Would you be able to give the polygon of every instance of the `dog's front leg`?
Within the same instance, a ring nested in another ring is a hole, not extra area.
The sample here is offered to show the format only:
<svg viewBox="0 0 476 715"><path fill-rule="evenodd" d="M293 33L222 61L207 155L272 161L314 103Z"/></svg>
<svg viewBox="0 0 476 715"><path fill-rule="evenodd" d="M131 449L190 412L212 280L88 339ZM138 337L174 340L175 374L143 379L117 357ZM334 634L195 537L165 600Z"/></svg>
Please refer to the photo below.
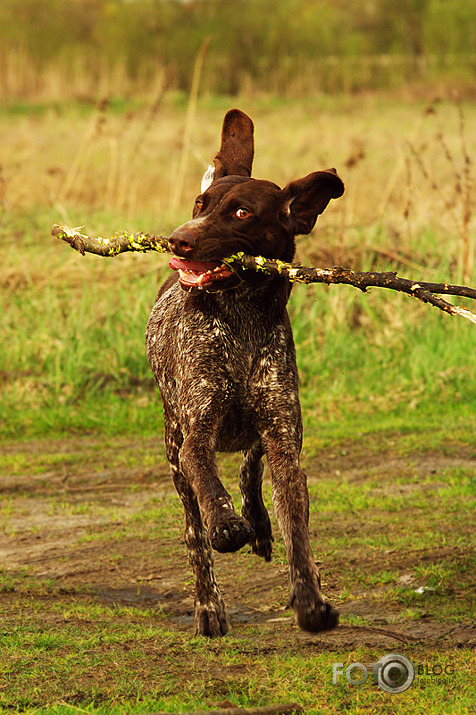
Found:
<svg viewBox="0 0 476 715"><path fill-rule="evenodd" d="M322 598L320 587L320 580L310 546L308 526L309 514L309 501L306 476L299 464L299 447L282 433L277 435L268 432L263 439L272 477L272 485L273 503L285 544L288 559L291 590L290 604L294 610L297 622L302 629L313 632L331 629L338 625L338 611Z"/></svg>
<svg viewBox="0 0 476 715"><path fill-rule="evenodd" d="M179 452L183 439L178 422L168 414L165 408L164 415L166 448L167 456L171 468L174 484L183 504L185 516L185 529L184 538L188 553L189 562L194 575L195 585L195 626L197 635L215 637L226 634L228 630L225 607L215 576L212 550L208 536L203 524L197 499L191 486L179 467Z"/></svg>
<svg viewBox="0 0 476 715"><path fill-rule="evenodd" d="M195 576L195 602L194 606L196 634L212 637L225 635L228 630L224 600L221 594L215 577L212 550L207 533L203 525L196 496L182 473L173 469L172 471L175 486L182 500L184 508L186 525L184 537L188 552L189 562Z"/></svg>
<svg viewBox="0 0 476 715"><path fill-rule="evenodd" d="M222 484L219 478L214 449L218 417L214 421L212 416L220 414L210 406L204 415L195 416L181 447L179 455L180 468L187 479L197 497L203 519L207 527L211 544L214 549L222 553L236 551L255 538L254 531L246 519L236 514L231 497Z"/></svg>

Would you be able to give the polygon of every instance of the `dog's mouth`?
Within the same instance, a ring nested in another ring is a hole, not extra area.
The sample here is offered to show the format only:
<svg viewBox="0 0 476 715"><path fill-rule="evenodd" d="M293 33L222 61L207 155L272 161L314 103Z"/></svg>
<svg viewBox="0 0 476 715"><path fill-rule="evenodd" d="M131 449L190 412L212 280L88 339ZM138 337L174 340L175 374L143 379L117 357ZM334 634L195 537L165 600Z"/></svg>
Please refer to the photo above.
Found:
<svg viewBox="0 0 476 715"><path fill-rule="evenodd" d="M215 283L230 277L233 272L228 266L221 262L207 261L188 260L173 256L168 263L170 268L179 272L179 280L181 285L189 289L193 288L206 290L210 286Z"/></svg>

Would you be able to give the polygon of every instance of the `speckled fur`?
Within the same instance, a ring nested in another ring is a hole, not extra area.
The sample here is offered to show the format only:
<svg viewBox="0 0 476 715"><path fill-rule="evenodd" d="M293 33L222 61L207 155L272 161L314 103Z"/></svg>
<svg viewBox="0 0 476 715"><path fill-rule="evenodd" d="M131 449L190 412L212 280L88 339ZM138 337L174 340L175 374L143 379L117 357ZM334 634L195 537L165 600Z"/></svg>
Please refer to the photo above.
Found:
<svg viewBox="0 0 476 715"><path fill-rule="evenodd" d="M195 624L197 633L209 636L225 635L227 628L225 606L214 575L212 550L234 551L249 543L254 553L270 561L273 541L269 517L261 495L264 454L271 472L273 505L286 547L289 565L292 604L299 626L313 632L337 626L338 614L321 596L318 574L309 543L308 524L309 505L306 478L298 463L302 440L302 424L298 393L298 377L291 325L285 308L291 289L287 279L243 271L238 277L234 276L212 286L213 292L198 290L187 291L173 275L160 291L149 320L146 338L149 361L161 393L164 411L166 447L174 482L185 508L185 540L195 580ZM253 154L253 126L250 119L236 109L225 116L220 150L216 157L212 184L197 201L193 220L176 230L169 239L175 254L196 260L217 260L238 249L254 255L293 260L295 234L311 226L330 200L343 193L342 183L333 170L312 174L282 190L274 184L250 179ZM244 451L239 483L243 501L241 515L236 514L232 500L219 479L215 451ZM243 202L252 218L237 223L233 210Z"/></svg>

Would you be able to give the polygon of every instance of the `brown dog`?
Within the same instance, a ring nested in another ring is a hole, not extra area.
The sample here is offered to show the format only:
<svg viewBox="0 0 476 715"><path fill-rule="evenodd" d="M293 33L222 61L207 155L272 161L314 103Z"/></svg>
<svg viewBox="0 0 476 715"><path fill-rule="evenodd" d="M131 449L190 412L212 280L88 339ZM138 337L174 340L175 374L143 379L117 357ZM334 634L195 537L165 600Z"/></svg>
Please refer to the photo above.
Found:
<svg viewBox="0 0 476 715"><path fill-rule="evenodd" d="M227 633L225 606L214 575L212 549L230 553L250 542L253 552L270 561L273 540L269 518L261 492L264 453L271 471L273 503L286 548L289 565L292 605L300 628L311 631L330 629L338 624L338 612L322 599L319 576L310 547L308 528L308 494L306 476L298 464L303 435L298 391L298 377L292 331L286 307L291 288L287 278L249 270L232 270L220 259L237 252L287 261L294 259L296 234L309 233L331 199L340 197L345 189L334 169L312 173L282 189L272 182L250 178L254 151L252 121L237 109L229 111L224 119L221 146L209 175L210 185L196 198L192 219L174 231L169 240L174 256L168 265L177 272L162 286L148 323L146 341L150 365L160 389L164 411L166 450L176 488L185 507L185 540L196 584L195 623L198 635L217 636ZM215 451L241 451L244 455L240 471L240 486L243 502L241 516L235 512L232 500L219 479Z"/></svg>

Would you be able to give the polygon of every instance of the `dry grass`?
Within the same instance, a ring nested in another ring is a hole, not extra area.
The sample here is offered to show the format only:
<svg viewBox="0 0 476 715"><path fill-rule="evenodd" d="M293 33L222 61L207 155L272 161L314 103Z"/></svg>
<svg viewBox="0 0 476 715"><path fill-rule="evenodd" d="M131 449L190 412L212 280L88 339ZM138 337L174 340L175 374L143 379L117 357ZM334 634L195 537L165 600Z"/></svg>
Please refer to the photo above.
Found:
<svg viewBox="0 0 476 715"><path fill-rule="evenodd" d="M474 166L470 160L476 150L476 110L470 105L463 108L450 103L414 104L368 97L290 103L269 99L244 100L236 103L254 118L256 127L255 176L275 179L281 185L314 169L335 166L346 183L346 194L320 218L317 232L299 240L298 256L303 263L325 266L340 265L368 269L392 266L407 277L474 283ZM189 217L192 200L199 189L201 175L216 150L223 113L231 106L227 99L201 100L188 115L183 98L164 93L161 85L151 104L118 108L105 101L93 108L71 105L0 115L0 135L3 151L0 178L3 218L3 256L0 278L6 287L65 285L78 290L93 275L95 284L110 284L126 278L132 281L156 269L157 261L134 255L119 261L84 262L49 238L51 223L58 221L85 226L91 233L125 229L167 233ZM348 316L355 299L341 291L335 294L332 316ZM17 238L42 235L37 251L18 250ZM188 171L180 177L184 151L188 156ZM180 179L182 199L177 203L176 181ZM388 315L389 324L399 320L397 314ZM360 323L362 316L357 315L351 319Z"/></svg>
<svg viewBox="0 0 476 715"><path fill-rule="evenodd" d="M187 106L158 90L153 104L121 110L104 104L94 109L68 105L35 112L0 114L0 273L1 293L0 433L21 442L5 451L4 467L31 486L33 469L48 490L56 479L64 491L67 475L91 473L114 470L116 464L87 437L90 448L76 436L88 432L126 468L131 494L155 474L161 427L156 394L144 353L143 333L157 283L155 271L167 261L135 254L112 261L81 257L49 236L52 222L62 220L101 233L116 229L142 229L165 233L187 217L203 171L216 150L221 120L231 103L223 99L198 102L190 132L189 159L180 204L172 211L174 189L184 145ZM369 523L370 537L362 542L374 567L366 583L342 548L355 556L354 528L340 529L342 518L328 520L328 548L319 536L322 554L334 550L343 564L338 591L342 600L354 600L351 591L389 594L395 601L372 614L393 618L396 600L403 619L431 625L427 609L438 606L438 619L463 619L464 596L450 555L427 553L438 577L458 586L435 593L432 582L423 602L411 586L382 591L390 570L401 572L401 554L425 534L432 540L461 539L465 516L466 470L445 468L445 458L469 454L474 442L475 366L473 327L401 296L365 295L347 288L301 287L292 292L291 309L300 368L307 455L318 454L319 482L314 485L327 513L358 509L359 530ZM300 241L300 257L316 264L393 265L405 275L445 278L468 268L467 257L474 253L474 196L471 189L476 143L476 109L464 106L464 132L457 107L441 102L431 112L422 105L360 97L294 104L256 98L236 103L255 118L257 151L255 175L274 179L281 184L319 168L335 166L347 184L347 194L325 213L315 234ZM389 712L398 695L388 707L371 687L359 691L330 685L332 653L308 639L302 662L281 657L289 645L276 650L276 623L272 623L272 647L267 650L262 627L240 628L220 644L190 644L171 621L148 630L137 608L111 609L110 623L94 603L82 605L74 588L45 596L42 580L34 588L7 574L0 585L6 606L4 707L46 712L140 712L214 706L225 697L245 705L304 697L330 712ZM441 681L410 690L398 712L451 712L451 702L466 714L466 650L441 652L440 641L408 650L415 662L450 663L456 676L450 688ZM348 662L378 659L390 641L369 650L369 627L342 656ZM128 568L120 552L107 544L109 585L124 584ZM11 518L14 493L5 503L2 518L8 550L14 543ZM69 435L75 439L54 443L50 459L42 440L25 445L31 437ZM397 483L376 509L373 480L387 488L394 470ZM418 481L425 489L408 492L419 519L409 521L403 488L413 489ZM390 551L384 537L400 514L413 528L393 528ZM73 487L73 508L83 516L90 507ZM183 701L183 673L190 677L195 700ZM117 501L114 495L110 522L116 547ZM71 507L60 494L48 513ZM91 623L99 622L100 640L91 635ZM203 682L203 671L221 677ZM458 622L443 624L452 635ZM248 679L251 665L261 677ZM145 520L130 522L144 531ZM93 540L84 543L90 559ZM44 681L45 661L52 677ZM430 510L439 528L431 528ZM431 461L417 459L427 451ZM136 436L151 435L146 444ZM384 557L377 570L379 548ZM282 674L274 665L282 658ZM127 435L127 449L118 437Z"/></svg>
<svg viewBox="0 0 476 715"><path fill-rule="evenodd" d="M367 98L289 104L247 100L236 103L255 118L256 130L255 176L271 178L282 184L314 169L336 166L347 186L346 194L321 221L323 227L331 225L335 245L348 245L357 229L381 225L390 239L387 246L376 246L418 263L420 234L431 228L452 252L457 241L460 271L469 276L474 248L470 241L474 227L472 186L474 170L471 159L476 150L476 112L471 105L461 110L448 102L426 106ZM190 158L180 201L177 207L175 187L181 161L186 118L185 108L160 92L152 105L127 108L119 112L104 102L91 111L72 106L51 108L40 113L4 114L0 117L0 136L2 140L2 168L0 185L4 213L50 206L57 207L58 219L71 220L71 214L101 212L126 218L127 227L166 231L187 217L203 171L216 150L222 116L229 103L224 100L198 102L193 127L188 126ZM146 216L155 217L153 225L137 225Z"/></svg>
<svg viewBox="0 0 476 715"><path fill-rule="evenodd" d="M105 235L119 229L167 233L187 218L203 172L217 148L221 121L231 102L225 99L199 100L187 131L190 141L184 150L187 109L184 99L159 91L153 104L119 109L105 103L93 109L76 105L30 109L24 114L0 114L3 201L0 222L0 280L4 288L2 339L7 348L0 371L6 409L19 406L11 420L25 413L25 400L36 400L29 375L34 375L39 390L48 385L48 396L37 404L52 404L51 425L59 420L55 411L56 397L73 388L73 401L84 399L94 371L96 383L112 372L122 385L125 372L149 384L150 377L143 353L143 329L159 278L157 271L167 272L167 260L134 254L111 261L90 257L86 260L50 236L52 223L63 222ZM370 96L294 103L264 97L237 103L256 120L256 177L274 178L280 185L316 169L336 166L346 183L347 193L324 213L314 234L299 239L298 258L307 265L346 265L364 270L393 268L411 279L459 282L463 276L472 286L471 263L474 252L474 196L471 187L476 137L476 110L470 105L463 107L464 129L458 107L451 104L415 105ZM310 381L308 414L314 409L313 391L327 378L320 376L323 349L332 386L329 402L333 411L353 394L354 384L341 380L340 355L348 356L347 376L362 368L360 349L374 350L363 394L373 393L372 384L385 351L395 349L409 364L388 377L388 390L421 388L422 383L433 392L450 370L457 381L470 374L474 340L465 329L444 316L433 316L429 307L375 291L364 297L353 289L301 288L293 292L291 306L304 383ZM188 167L178 208L173 210L174 189L183 152L188 151ZM413 326L418 326L418 356L413 349ZM446 387L452 397L461 387L452 383ZM38 406L32 405L32 425L36 424ZM426 339L420 330L424 324L428 327Z"/></svg>

